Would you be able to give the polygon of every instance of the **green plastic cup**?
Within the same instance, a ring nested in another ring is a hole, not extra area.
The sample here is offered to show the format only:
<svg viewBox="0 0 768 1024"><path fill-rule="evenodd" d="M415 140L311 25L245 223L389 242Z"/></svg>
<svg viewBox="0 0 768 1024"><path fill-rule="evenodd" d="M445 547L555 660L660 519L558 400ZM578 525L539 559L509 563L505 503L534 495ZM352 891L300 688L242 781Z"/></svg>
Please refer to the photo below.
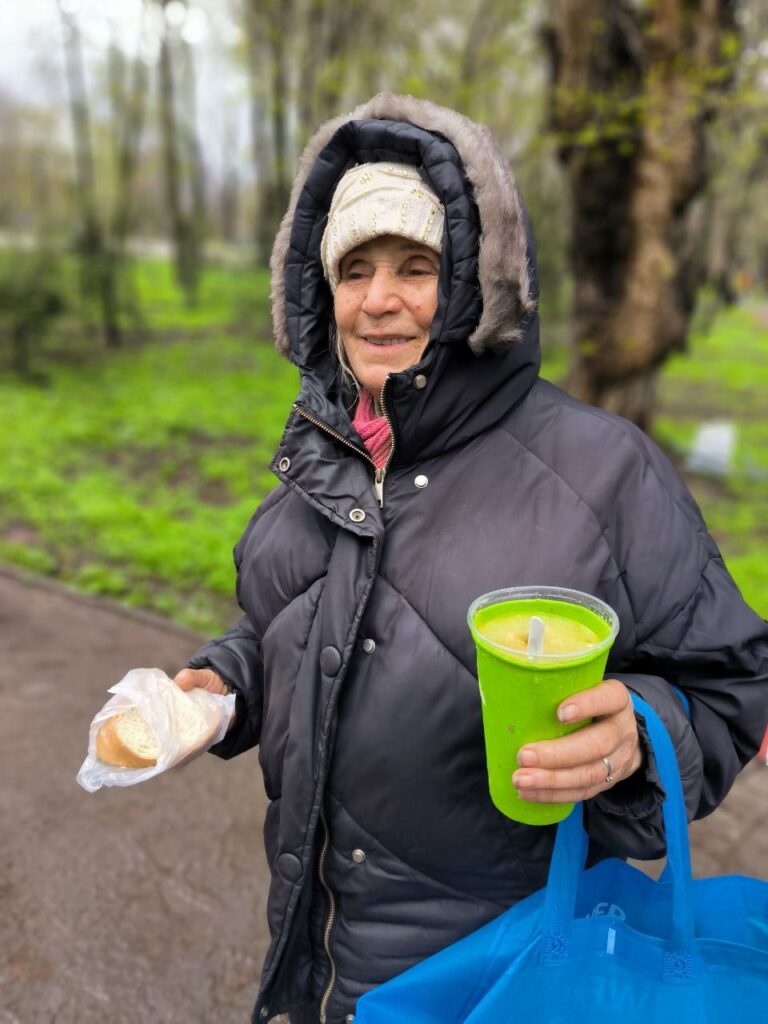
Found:
<svg viewBox="0 0 768 1024"><path fill-rule="evenodd" d="M511 819L531 825L553 824L567 817L574 805L570 803L543 804L523 800L511 782L520 748L528 742L565 736L588 723L564 724L557 719L557 708L566 697L602 682L608 654L619 629L618 616L607 604L588 594L563 588L541 586L502 589L478 597L468 609L468 622L476 647L490 795L495 806ZM531 616L539 616L545 622L545 644L543 654L531 655L511 645L520 642L520 633L515 633L511 623L529 620ZM557 650L548 653L547 635Z"/></svg>

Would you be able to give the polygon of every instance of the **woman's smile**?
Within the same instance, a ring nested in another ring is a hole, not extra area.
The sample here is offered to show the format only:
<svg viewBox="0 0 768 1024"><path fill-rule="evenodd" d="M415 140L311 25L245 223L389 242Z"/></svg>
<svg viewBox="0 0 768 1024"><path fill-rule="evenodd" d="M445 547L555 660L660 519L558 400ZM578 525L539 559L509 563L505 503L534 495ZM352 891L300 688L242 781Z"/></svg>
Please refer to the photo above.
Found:
<svg viewBox="0 0 768 1024"><path fill-rule="evenodd" d="M370 344L377 346L385 346L389 347L393 346L406 344L413 339L400 336L379 336L370 334L363 336L363 340Z"/></svg>

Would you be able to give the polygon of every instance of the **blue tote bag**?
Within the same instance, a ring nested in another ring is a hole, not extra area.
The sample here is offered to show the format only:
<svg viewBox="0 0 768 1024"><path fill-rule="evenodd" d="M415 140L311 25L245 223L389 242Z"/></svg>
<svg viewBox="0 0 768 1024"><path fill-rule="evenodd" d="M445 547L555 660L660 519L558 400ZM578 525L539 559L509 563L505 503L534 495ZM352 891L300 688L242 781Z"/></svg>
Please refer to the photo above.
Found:
<svg viewBox="0 0 768 1024"><path fill-rule="evenodd" d="M484 927L361 998L355 1024L494 1024L507 1021L541 1024L712 1024L741 1019L761 1020L768 1009L768 883L741 875L693 880L682 791L674 748L659 717L644 701L633 697L635 708L644 717L666 795L663 812L667 844L667 867L658 882L620 860L608 859L585 871L586 841L580 804L559 826L546 888L521 901Z"/></svg>

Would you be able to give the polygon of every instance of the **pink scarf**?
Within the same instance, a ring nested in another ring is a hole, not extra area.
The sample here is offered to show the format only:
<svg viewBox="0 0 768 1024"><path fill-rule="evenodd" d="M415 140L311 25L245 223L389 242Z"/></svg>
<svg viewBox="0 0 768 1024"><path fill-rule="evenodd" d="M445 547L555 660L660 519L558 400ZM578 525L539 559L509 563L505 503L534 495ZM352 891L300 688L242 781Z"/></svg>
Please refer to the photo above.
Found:
<svg viewBox="0 0 768 1024"><path fill-rule="evenodd" d="M383 468L386 464L392 445L392 438L390 426L385 416L375 416L373 401L369 393L362 388L352 424L362 439L373 461L376 468Z"/></svg>

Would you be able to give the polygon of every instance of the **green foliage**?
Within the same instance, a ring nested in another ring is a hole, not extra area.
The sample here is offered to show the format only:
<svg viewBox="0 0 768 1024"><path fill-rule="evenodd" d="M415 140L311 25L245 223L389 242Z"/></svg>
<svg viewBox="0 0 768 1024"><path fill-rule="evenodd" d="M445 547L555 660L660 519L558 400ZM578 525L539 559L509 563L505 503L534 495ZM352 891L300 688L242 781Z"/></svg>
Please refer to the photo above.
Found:
<svg viewBox="0 0 768 1024"><path fill-rule="evenodd" d="M298 386L294 368L277 356L270 343L230 336L212 326L238 302L237 275L214 272L202 285L210 305L179 317L199 317L204 326L192 340L188 318L184 341L160 342L136 350L92 359L86 368L67 365L52 367L48 389L8 381L0 382L0 558L59 578L85 590L162 611L203 630L220 629L235 615L231 548L254 509L276 481L268 467ZM153 298L148 316L173 323L175 298L164 274L143 267ZM264 281L247 296L255 324L262 324L267 305Z"/></svg>
<svg viewBox="0 0 768 1024"><path fill-rule="evenodd" d="M134 278L137 295L147 329L155 331L196 331L207 328L220 329L224 324L263 332L269 321L269 275L266 269L209 267L200 282L197 304L192 309L181 302L174 278L172 264L159 260L142 260L135 265Z"/></svg>
<svg viewBox="0 0 768 1024"><path fill-rule="evenodd" d="M566 338L557 344L551 342L547 331L543 331L542 344L542 356L541 375L547 379L562 385L567 373L569 356L569 349Z"/></svg>
<svg viewBox="0 0 768 1024"><path fill-rule="evenodd" d="M60 574L96 592L122 593L131 578L149 576L190 590L200 585L222 594L231 592L229 549L252 510L275 481L266 468L268 449L276 447L281 421L296 387L292 372L277 366L217 379L210 391L174 375L174 360L159 360L162 375L152 386L152 400L142 395L147 375L118 359L119 375L97 373L87 382L72 375L58 378L55 395L27 392L16 403L5 401L0 423L8 416L17 420L12 453L3 452L0 480L0 525L22 523L36 530L44 549L54 558ZM231 493L211 495L208 488L222 480L221 465L230 461ZM284 394L280 419L273 415L271 401L260 401L266 386ZM238 422L237 407L249 409ZM199 342L200 349L221 344ZM227 422L238 430L227 435ZM93 404L94 387L100 402Z"/></svg>
<svg viewBox="0 0 768 1024"><path fill-rule="evenodd" d="M34 357L51 324L63 313L66 303L64 291L56 273L55 261L50 254L43 252L16 252L13 259L0 259L0 368L4 365L23 375L29 375L33 369Z"/></svg>
<svg viewBox="0 0 768 1024"><path fill-rule="evenodd" d="M172 265L165 260L144 258L129 263L122 279L123 294L118 318L126 349L159 335L162 343L180 337L229 329L252 338L268 336L270 316L268 271L246 265L235 267L209 265L200 280L198 302L192 309L186 305L175 283ZM99 326L99 313L92 299L82 294L77 260L70 253L26 253L0 248L0 372L12 362L10 347L16 325L31 323L35 333L30 343L33 370L39 375L47 373L52 363L99 359L103 343ZM49 321L56 321L56 330L47 330ZM4 351L3 339L8 339L8 352Z"/></svg>

